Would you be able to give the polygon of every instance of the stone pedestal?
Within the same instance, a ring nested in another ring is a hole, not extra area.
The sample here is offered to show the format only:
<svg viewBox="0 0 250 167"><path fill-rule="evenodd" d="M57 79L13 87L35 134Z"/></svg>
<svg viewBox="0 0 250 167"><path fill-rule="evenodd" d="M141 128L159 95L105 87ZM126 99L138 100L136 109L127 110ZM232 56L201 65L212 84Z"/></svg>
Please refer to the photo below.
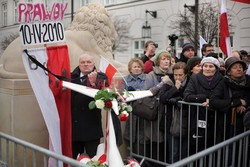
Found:
<svg viewBox="0 0 250 167"><path fill-rule="evenodd" d="M48 139L49 135L41 112L35 96L32 89L28 79L4 79L0 78L0 131L15 137L39 146L43 147L47 149L48 147ZM23 149L19 145L17 150L18 160L18 166L23 166ZM119 149L123 158L127 158L128 152L124 141L123 144ZM14 166L14 146L10 144L10 166ZM32 166L32 152L27 151L27 166ZM36 158L37 166L43 166L43 160L41 155L37 154ZM7 161L6 157L6 146L5 142L2 142L3 160ZM103 115L103 128L105 128L105 119L104 121L105 115ZM125 123L122 123L122 134L124 131L124 127Z"/></svg>
<svg viewBox="0 0 250 167"><path fill-rule="evenodd" d="M43 117L36 99L28 79L4 79L0 78L0 131L7 134L45 148L48 148L48 133ZM17 166L22 166L23 162L23 156L22 149L18 148L18 164L21 163ZM10 145L10 159L11 163L10 166L12 166L14 153L14 149L13 145ZM27 152L27 166L31 166L32 153ZM2 147L3 153L3 158L6 157L6 150L3 143ZM42 164L43 159L38 156L37 159L37 164Z"/></svg>

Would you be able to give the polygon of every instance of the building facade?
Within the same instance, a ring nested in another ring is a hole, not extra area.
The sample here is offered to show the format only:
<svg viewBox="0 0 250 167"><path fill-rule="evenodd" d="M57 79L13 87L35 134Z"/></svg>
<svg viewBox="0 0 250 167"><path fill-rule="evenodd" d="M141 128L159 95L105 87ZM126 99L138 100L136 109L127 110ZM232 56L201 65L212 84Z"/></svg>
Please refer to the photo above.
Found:
<svg viewBox="0 0 250 167"><path fill-rule="evenodd" d="M185 10L184 5L194 5L194 0L0 0L0 41L1 41L12 34L19 34L18 30L19 24L17 21L17 6L18 2L43 2L48 10L50 10L53 3L56 2L67 2L68 5L63 23L65 28L67 29L71 22L73 14L82 6L89 4L87 3L99 2L105 5L114 20L122 20L120 24L124 24L127 30L124 31L126 38L124 38L122 44L117 47L114 51L114 58L121 63L127 63L132 58L141 56L143 53L144 43L148 40L154 40L159 46L157 50L166 49L170 43L168 36L174 33L179 36L181 33L171 27L172 22L178 19L178 14ZM226 0L227 9L230 14L230 19L229 21L232 27L230 27L230 31L232 42L232 50L240 50L242 49L250 51L250 5L242 3L234 2L230 0ZM145 25L146 19L148 24L151 28L151 38L142 38L142 26ZM187 41L185 37L177 39L176 44L177 56L180 54L182 45ZM199 3L212 3L218 7L218 0L200 0ZM156 12L156 18L150 13L145 11L152 11ZM0 50L1 55L4 50Z"/></svg>

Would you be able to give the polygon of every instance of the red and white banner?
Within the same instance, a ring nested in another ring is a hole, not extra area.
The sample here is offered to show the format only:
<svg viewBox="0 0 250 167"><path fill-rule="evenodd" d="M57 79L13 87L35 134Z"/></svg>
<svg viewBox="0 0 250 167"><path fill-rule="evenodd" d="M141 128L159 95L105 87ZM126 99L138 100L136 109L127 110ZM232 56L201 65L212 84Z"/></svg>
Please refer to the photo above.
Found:
<svg viewBox="0 0 250 167"><path fill-rule="evenodd" d="M106 123L104 143L99 144L96 155L91 159L94 161L100 161L98 162L102 164L106 164L110 167L124 167L124 164L116 143L116 138L114 130L113 119L112 121L111 111L107 111L109 112L106 112ZM86 157L82 157L85 159L81 160L82 159L78 158L78 161L82 162L86 164L90 159L86 159Z"/></svg>
<svg viewBox="0 0 250 167"><path fill-rule="evenodd" d="M56 80L56 79L53 75L49 74L49 85L54 95L60 120L60 127L61 137L62 151L63 155L70 157L72 157L72 148L71 133L72 129L71 124L71 93L69 89L63 90L62 83L62 81ZM61 45L63 46L57 46L47 47L47 55L48 57L47 68L55 74L70 78L70 62L68 54L68 49L66 45Z"/></svg>
<svg viewBox="0 0 250 167"><path fill-rule="evenodd" d="M55 101L54 96L50 88L49 87L49 82L48 76L44 70L38 67L38 66L28 59L28 56L24 52L22 56L24 66L28 76L31 85L39 105L46 124L48 130L50 143L50 150L56 152L54 153L62 154L61 143L60 125L60 121ZM46 48L42 48L40 49L29 49L28 51L30 55L31 55L38 61L42 64L47 64L48 57L47 56ZM52 164L51 160L49 164Z"/></svg>
<svg viewBox="0 0 250 167"><path fill-rule="evenodd" d="M49 134L50 150L56 153L65 155L72 158L71 139L71 128L70 91L63 91L61 84L61 81L57 81L53 76L49 75L42 69L32 62L24 52L22 57L25 69L28 75L31 85L36 97L45 121ZM66 77L70 77L70 71L69 64L68 51L67 46L57 46L53 47L34 49L28 49L28 53L32 56L42 64L46 66L47 65L49 70L56 74L60 75L64 75ZM50 158L49 166L54 166L56 165ZM59 164L62 166L62 163Z"/></svg>
<svg viewBox="0 0 250 167"><path fill-rule="evenodd" d="M250 0L233 0L231 1L239 2L243 3L250 4Z"/></svg>
<svg viewBox="0 0 250 167"><path fill-rule="evenodd" d="M108 60L101 56L99 70L104 73L105 73L108 78L108 82L110 86L112 83L112 79L115 74L117 71L116 69Z"/></svg>
<svg viewBox="0 0 250 167"><path fill-rule="evenodd" d="M220 13L221 11L220 20L220 47L222 51L225 55L226 57L230 57L231 56L231 52L230 37L228 23L226 7L224 0L221 0L221 9Z"/></svg>

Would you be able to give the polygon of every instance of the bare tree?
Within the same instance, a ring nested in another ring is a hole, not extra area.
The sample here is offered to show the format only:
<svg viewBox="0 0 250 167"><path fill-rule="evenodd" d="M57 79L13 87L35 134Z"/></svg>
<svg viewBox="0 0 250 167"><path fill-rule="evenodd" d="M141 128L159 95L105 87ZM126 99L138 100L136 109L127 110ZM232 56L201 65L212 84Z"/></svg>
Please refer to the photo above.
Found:
<svg viewBox="0 0 250 167"><path fill-rule="evenodd" d="M129 26L128 22L124 19L120 19L117 17L116 16L113 20L114 25L118 35L118 38L112 48L113 51L122 52L126 51L128 48L130 36L129 35Z"/></svg>
<svg viewBox="0 0 250 167"><path fill-rule="evenodd" d="M204 3L199 5L199 9L198 16L199 14L198 25L198 34L202 36L208 43L214 43L218 35L218 10L218 6L213 5L210 3ZM177 18L180 18L173 22L172 27L174 29L180 32L180 36L184 36L188 38L192 43L195 43L195 29L194 31L195 25L194 26L195 20L195 18L194 11L190 11L185 8L184 13L179 13ZM198 45L199 47L199 42Z"/></svg>
<svg viewBox="0 0 250 167"><path fill-rule="evenodd" d="M14 33L13 33L9 35L4 37L0 44L1 44L1 50L2 52L7 48L10 43L16 39L19 35L20 34Z"/></svg>

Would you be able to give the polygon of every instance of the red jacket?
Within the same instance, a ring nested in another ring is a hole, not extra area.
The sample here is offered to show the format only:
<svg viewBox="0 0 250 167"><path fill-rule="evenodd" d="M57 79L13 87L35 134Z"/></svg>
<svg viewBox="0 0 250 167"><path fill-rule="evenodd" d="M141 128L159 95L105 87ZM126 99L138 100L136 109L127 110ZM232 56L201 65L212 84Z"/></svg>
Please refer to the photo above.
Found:
<svg viewBox="0 0 250 167"><path fill-rule="evenodd" d="M152 71L153 71L154 62L151 60L149 60L145 62L144 67L144 73L148 73Z"/></svg>

